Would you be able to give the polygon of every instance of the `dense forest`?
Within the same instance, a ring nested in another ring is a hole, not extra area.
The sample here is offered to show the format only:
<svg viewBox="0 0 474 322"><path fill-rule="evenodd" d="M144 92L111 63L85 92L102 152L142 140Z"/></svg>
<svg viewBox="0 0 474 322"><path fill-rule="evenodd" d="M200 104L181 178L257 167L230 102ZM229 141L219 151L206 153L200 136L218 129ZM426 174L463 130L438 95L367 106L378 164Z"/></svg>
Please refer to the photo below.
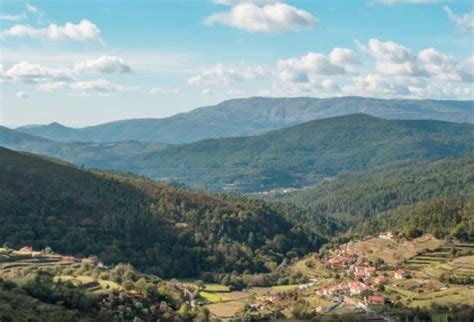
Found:
<svg viewBox="0 0 474 322"><path fill-rule="evenodd" d="M96 255L107 263L130 262L138 268L165 277L197 276L206 272L217 273L248 273L270 272L284 262L318 249L325 240L324 236L306 228L289 207L232 196L215 195L187 190L135 177L87 171L68 164L0 148L0 215L2 223L0 227L0 243L15 247L31 244L36 250L51 246L56 252L83 256ZM332 231L334 222L321 217L322 231Z"/></svg>
<svg viewBox="0 0 474 322"><path fill-rule="evenodd" d="M342 173L365 170L402 161L423 161L463 155L474 151L474 124L460 124L438 121L386 120L363 114L353 114L309 122L255 136L245 137L210 139L188 144L167 146L163 144L131 141L108 143L62 143L31 137L17 131L3 129L4 135L0 135L0 144L13 149L44 154L80 165L90 167L130 171L156 179L180 182L190 186L210 190L232 192L247 192L266 191L279 188L308 186Z"/></svg>
<svg viewBox="0 0 474 322"><path fill-rule="evenodd" d="M472 200L474 196L474 155L470 154L465 156L440 160L431 162L423 161L403 161L361 172L341 175L331 180L326 181L313 188L305 189L290 193L276 193L264 196L264 198L291 202L315 215L327 215L346 223L346 226L350 226L376 214L405 205L410 205L435 198L446 198L451 197L463 201Z"/></svg>
<svg viewBox="0 0 474 322"><path fill-rule="evenodd" d="M346 116L314 121L252 137L205 140L191 144L174 146L155 152L146 153L131 160L122 170L129 170L156 178L171 178L180 182L209 189L222 189L242 191L261 191L275 188L308 185L344 172L357 171L405 160L431 160L465 154L473 151L474 125L432 121L385 120L362 114L354 114Z"/></svg>
<svg viewBox="0 0 474 322"><path fill-rule="evenodd" d="M448 237L455 238L462 240L474 240L474 209L473 198L469 201L463 201L452 198L436 198L431 200L422 202L408 206L402 206L392 210L378 214L369 220L358 225L351 233L355 233L361 236L391 230L400 236L410 238L418 237L426 233L430 233L439 238L444 238Z"/></svg>

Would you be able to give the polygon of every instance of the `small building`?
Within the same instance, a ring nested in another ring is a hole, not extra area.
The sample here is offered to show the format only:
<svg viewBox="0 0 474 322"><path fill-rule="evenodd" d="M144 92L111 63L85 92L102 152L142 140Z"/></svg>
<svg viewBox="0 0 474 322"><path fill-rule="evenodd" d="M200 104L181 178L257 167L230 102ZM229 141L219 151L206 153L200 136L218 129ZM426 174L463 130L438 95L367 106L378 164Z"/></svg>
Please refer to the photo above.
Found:
<svg viewBox="0 0 474 322"><path fill-rule="evenodd" d="M367 279L371 277L376 270L376 268L374 267L359 266L355 266L354 269L354 277L356 278Z"/></svg>
<svg viewBox="0 0 474 322"><path fill-rule="evenodd" d="M32 254L33 259L34 258L42 257L42 253L37 251L32 251L31 256Z"/></svg>
<svg viewBox="0 0 474 322"><path fill-rule="evenodd" d="M395 279L405 279L408 275L408 274L405 270L401 269L400 269L396 271L395 270L394 275Z"/></svg>
<svg viewBox="0 0 474 322"><path fill-rule="evenodd" d="M331 267L336 268L342 268L346 266L350 263L350 259L345 257L333 257L328 260L328 263Z"/></svg>
<svg viewBox="0 0 474 322"><path fill-rule="evenodd" d="M371 280L372 282L372 284L376 285L380 285L382 283L387 281L387 278L385 276L381 275L375 277Z"/></svg>
<svg viewBox="0 0 474 322"><path fill-rule="evenodd" d="M369 287L365 284L360 282L350 282L349 285L349 289L350 295L358 295L365 296L370 295L370 291Z"/></svg>
<svg viewBox="0 0 474 322"><path fill-rule="evenodd" d="M99 262L97 265L98 268L101 269L108 269L109 267L102 262Z"/></svg>
<svg viewBox="0 0 474 322"><path fill-rule="evenodd" d="M374 294L365 298L367 299L365 299L366 304L379 305L383 305L385 302L385 298L380 294Z"/></svg>
<svg viewBox="0 0 474 322"><path fill-rule="evenodd" d="M33 251L32 247L30 246L25 246L21 248L20 247L19 252L24 253L32 253Z"/></svg>

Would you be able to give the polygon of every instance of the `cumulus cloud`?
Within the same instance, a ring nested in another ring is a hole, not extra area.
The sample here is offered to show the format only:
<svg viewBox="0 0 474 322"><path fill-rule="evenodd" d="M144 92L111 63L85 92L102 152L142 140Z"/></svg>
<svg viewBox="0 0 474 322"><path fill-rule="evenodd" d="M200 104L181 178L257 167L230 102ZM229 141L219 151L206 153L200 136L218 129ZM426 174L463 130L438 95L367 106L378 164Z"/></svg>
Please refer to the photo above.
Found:
<svg viewBox="0 0 474 322"><path fill-rule="evenodd" d="M39 91L47 92L51 92L66 88L67 87L67 83L63 81L58 81L60 82L50 82L39 85L38 88Z"/></svg>
<svg viewBox="0 0 474 322"><path fill-rule="evenodd" d="M236 98L237 97L243 97L247 96L247 93L238 89L231 89L226 92L227 96Z"/></svg>
<svg viewBox="0 0 474 322"><path fill-rule="evenodd" d="M228 85L232 83L239 82L246 80L260 79L268 76L269 72L261 66L251 67L247 67L240 69L229 68L224 66L223 64L219 64L215 66L206 70L204 70L197 74L192 76L188 79L188 83L192 85Z"/></svg>
<svg viewBox="0 0 474 322"><path fill-rule="evenodd" d="M211 96L215 93L210 89L204 89L201 91L201 95L204 96Z"/></svg>
<svg viewBox="0 0 474 322"><path fill-rule="evenodd" d="M148 90L149 94L160 95L178 94L181 93L181 89L177 88L169 88L155 87Z"/></svg>
<svg viewBox="0 0 474 322"><path fill-rule="evenodd" d="M96 40L100 39L100 29L93 23L86 19L85 19L76 24L69 22L61 26L60 25L52 24L45 28L36 28L28 25L20 24L15 25L8 29L2 31L2 35L5 37L20 37L41 38L45 38L53 40L73 40L77 41Z"/></svg>
<svg viewBox="0 0 474 322"><path fill-rule="evenodd" d="M474 10L469 13L459 14L459 15L454 13L448 6L446 6L443 8L446 13L451 21L453 22L458 26L462 28L474 30Z"/></svg>
<svg viewBox="0 0 474 322"><path fill-rule="evenodd" d="M378 0L377 2L383 3L386 4L421 4L438 3L444 1L442 0Z"/></svg>
<svg viewBox="0 0 474 322"><path fill-rule="evenodd" d="M302 83L310 81L312 77L316 76L333 75L341 75L355 73L355 66L358 64L358 60L355 54L352 50L343 48L334 48L327 56L319 53L311 52L301 57L291 58L278 61L278 75L280 80L286 82Z"/></svg>
<svg viewBox="0 0 474 322"><path fill-rule="evenodd" d="M18 98L25 99L29 98L29 94L25 92L21 91L20 91L16 93L16 95Z"/></svg>
<svg viewBox="0 0 474 322"><path fill-rule="evenodd" d="M252 3L258 5L262 5L272 3L279 2L279 0L214 0L213 2L217 4L226 5L232 6L235 5L243 3Z"/></svg>
<svg viewBox="0 0 474 322"><path fill-rule="evenodd" d="M56 80L70 80L74 78L74 74L71 69L59 67L57 68L52 67L48 67L37 64L33 64L28 62L19 62L8 69L1 72L0 77L5 80L10 81L35 82L41 81Z"/></svg>
<svg viewBox="0 0 474 322"><path fill-rule="evenodd" d="M0 20L9 21L16 21L24 19L26 17L23 15L0 15Z"/></svg>
<svg viewBox="0 0 474 322"><path fill-rule="evenodd" d="M74 66L74 71L81 73L87 73L91 72L100 73L127 73L131 72L131 67L126 64L124 60L118 57L112 56L103 56L96 59L89 60L82 62L76 63Z"/></svg>
<svg viewBox="0 0 474 322"><path fill-rule="evenodd" d="M317 24L317 20L308 12L280 2L274 3L267 3L260 5L250 2L223 1L227 4L236 4L231 7L230 11L213 14L205 19L205 24L210 25L222 24L249 32L278 32L299 31L312 28Z"/></svg>
<svg viewBox="0 0 474 322"><path fill-rule="evenodd" d="M98 80L87 81L83 81L75 82L70 85L70 88L75 91L82 92L97 92L101 93L126 91L136 89L132 87L127 87L102 79L96 79Z"/></svg>
<svg viewBox="0 0 474 322"><path fill-rule="evenodd" d="M377 39L370 39L367 45L359 46L365 51L371 55L375 61L375 73L379 75L396 77L400 76L415 77L433 77L444 80L467 82L471 80L471 77L460 62L453 57L439 52L433 48L428 48L415 53L403 46L391 41L384 42Z"/></svg>
<svg viewBox="0 0 474 322"><path fill-rule="evenodd" d="M376 73L382 75L410 75L414 76L424 74L423 70L418 67L416 55L411 52L408 48L391 41L384 42L377 39L370 39L366 48L367 52L375 59L376 68Z"/></svg>
<svg viewBox="0 0 474 322"><path fill-rule="evenodd" d="M30 4L27 4L25 7L27 11L28 12L34 14L38 12L39 11L38 8Z"/></svg>
<svg viewBox="0 0 474 322"><path fill-rule="evenodd" d="M397 84L388 80L382 76L375 74L370 74L363 77L358 77L354 78L353 86L355 87L355 92L360 93L364 93L365 95L376 96L382 96L380 95L388 96L407 95L410 93L408 87L400 84Z"/></svg>

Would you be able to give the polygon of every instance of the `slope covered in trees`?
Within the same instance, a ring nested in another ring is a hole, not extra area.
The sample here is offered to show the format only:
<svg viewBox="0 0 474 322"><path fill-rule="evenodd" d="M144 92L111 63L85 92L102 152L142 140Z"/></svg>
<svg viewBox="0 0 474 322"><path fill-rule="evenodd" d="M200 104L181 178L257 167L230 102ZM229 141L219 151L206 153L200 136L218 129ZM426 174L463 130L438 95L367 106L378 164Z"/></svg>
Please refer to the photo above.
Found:
<svg viewBox="0 0 474 322"><path fill-rule="evenodd" d="M290 202L309 211L314 214L325 214L345 222L348 226L365 220L379 213L420 202L438 198L452 198L462 201L474 200L474 153L465 156L440 160L431 162L423 161L405 161L396 163L362 172L338 176L333 180L322 183L315 187L287 194L274 194L266 198Z"/></svg>
<svg viewBox="0 0 474 322"><path fill-rule="evenodd" d="M156 178L168 178L194 186L203 187L207 189L224 189L230 191L259 191L282 187L309 185L342 172L358 171L404 160L431 160L464 154L474 151L474 125L433 121L413 121L385 120L362 114L355 114L346 116L314 121L257 136L235 138L206 140L186 145L173 146L159 151L136 156L124 165L118 165L119 169L132 171Z"/></svg>
<svg viewBox="0 0 474 322"><path fill-rule="evenodd" d="M0 242L16 247L31 245L37 250L48 246L61 253L84 256L95 255L107 263L130 262L138 268L164 276L195 276L203 272L226 273L234 271L267 272L273 269L283 261L317 249L325 239L303 227L303 223L295 223L289 209L277 204L272 204L235 197L215 195L190 191L138 178L87 171L68 164L59 163L33 155L15 152L0 147ZM331 225L331 221L322 220L322 225Z"/></svg>
<svg viewBox="0 0 474 322"><path fill-rule="evenodd" d="M432 121L413 121L385 120L362 114L355 114L310 122L256 136L205 140L190 144L168 146L157 143L131 142L99 143L63 143L50 141L29 143L24 140L14 144L12 140L0 138L0 145L15 149L45 154L81 165L91 167L131 171L157 179L171 180L210 190L238 191L243 192L264 191L285 187L298 187L312 185L324 178L329 177L345 172L358 171L404 160L431 160L464 154L474 151L474 125ZM13 136L25 134L10 130Z"/></svg>
<svg viewBox="0 0 474 322"><path fill-rule="evenodd" d="M351 233L356 233L362 236L390 230L396 232L398 235L410 238L417 237L429 232L439 238L453 237L462 240L474 240L474 199L467 200L462 200L454 198L434 198L426 201L407 206L402 206L392 210L378 214L368 221L360 223Z"/></svg>

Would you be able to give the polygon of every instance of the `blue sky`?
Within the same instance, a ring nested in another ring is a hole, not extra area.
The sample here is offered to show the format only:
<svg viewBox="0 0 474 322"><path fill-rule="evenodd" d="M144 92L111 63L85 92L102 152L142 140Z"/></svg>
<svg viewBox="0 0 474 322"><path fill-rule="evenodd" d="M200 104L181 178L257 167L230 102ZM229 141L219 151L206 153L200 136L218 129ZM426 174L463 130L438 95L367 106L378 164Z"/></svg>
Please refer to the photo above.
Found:
<svg viewBox="0 0 474 322"><path fill-rule="evenodd" d="M393 98L473 99L473 42L474 20L472 1L400 0L321 1L317 0L259 0L117 1L113 0L49 1L16 1L2 0L0 10L0 38L1 124L9 126L57 121L70 126L81 126L128 118L163 117L235 97L262 96L307 96L324 97L354 95Z"/></svg>

